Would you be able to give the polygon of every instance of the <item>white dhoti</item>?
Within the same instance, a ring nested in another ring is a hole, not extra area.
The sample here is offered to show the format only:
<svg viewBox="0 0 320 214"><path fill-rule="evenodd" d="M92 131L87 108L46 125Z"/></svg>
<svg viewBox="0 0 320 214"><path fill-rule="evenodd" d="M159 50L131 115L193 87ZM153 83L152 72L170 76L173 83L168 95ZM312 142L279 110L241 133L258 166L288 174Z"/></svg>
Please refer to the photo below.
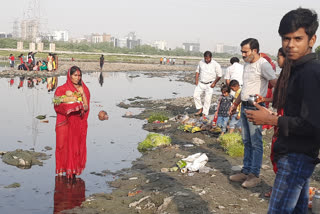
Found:
<svg viewBox="0 0 320 214"><path fill-rule="evenodd" d="M204 84L200 82L199 82L195 89L194 94L194 99L196 108L199 109L203 108L202 114L208 115L209 113L209 108L210 108L213 91L213 88L210 87L212 83ZM204 92L205 93L204 102L202 105L201 96Z"/></svg>

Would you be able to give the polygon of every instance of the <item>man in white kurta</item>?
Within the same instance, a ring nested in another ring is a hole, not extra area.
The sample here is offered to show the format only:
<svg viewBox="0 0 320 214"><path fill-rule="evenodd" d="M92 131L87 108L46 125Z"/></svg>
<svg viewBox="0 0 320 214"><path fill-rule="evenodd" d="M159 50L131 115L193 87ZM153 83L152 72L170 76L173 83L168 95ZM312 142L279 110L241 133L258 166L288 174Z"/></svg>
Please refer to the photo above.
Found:
<svg viewBox="0 0 320 214"><path fill-rule="evenodd" d="M210 108L213 91L213 89L218 81L220 80L222 76L222 72L221 67L216 61L212 59L212 54L209 50L204 53L204 59L200 61L197 67L195 80L196 86L194 93L194 97L195 105L198 111L195 115L200 115L207 116L209 113L209 108ZM201 99L201 95L205 92L204 103L202 103Z"/></svg>

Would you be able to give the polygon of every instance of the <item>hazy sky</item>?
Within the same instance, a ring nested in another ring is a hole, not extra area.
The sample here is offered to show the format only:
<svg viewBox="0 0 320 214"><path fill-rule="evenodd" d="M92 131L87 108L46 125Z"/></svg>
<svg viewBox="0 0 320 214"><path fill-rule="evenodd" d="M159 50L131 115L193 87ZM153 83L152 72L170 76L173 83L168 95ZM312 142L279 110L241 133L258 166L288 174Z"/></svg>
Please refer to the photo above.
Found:
<svg viewBox="0 0 320 214"><path fill-rule="evenodd" d="M194 42L199 41L201 45L201 50L213 50L217 43L222 43L228 45L238 46L245 38L252 37L259 39L261 52L268 52L275 55L281 43L277 32L280 20L285 13L300 6L313 9L320 15L320 0L314 0L213 0L164 0L160 1L150 0L120 0L116 1L104 0L40 0L43 29L48 30L69 30L69 36L74 37L92 33L109 33L113 36L124 37L129 31L135 31L144 43L156 40L166 40L171 48L181 46L183 42ZM0 17L0 32L12 32L12 23L15 18L22 18L24 12L28 7L28 3L35 0L11 0L2 3ZM317 33L318 39L316 46L320 45L320 28Z"/></svg>

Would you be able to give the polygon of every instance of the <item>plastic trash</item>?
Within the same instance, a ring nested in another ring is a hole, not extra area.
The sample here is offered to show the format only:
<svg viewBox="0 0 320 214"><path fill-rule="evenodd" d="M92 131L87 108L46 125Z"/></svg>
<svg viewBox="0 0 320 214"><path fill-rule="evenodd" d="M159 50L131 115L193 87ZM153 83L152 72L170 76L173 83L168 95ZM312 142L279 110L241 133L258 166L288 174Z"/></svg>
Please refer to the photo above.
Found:
<svg viewBox="0 0 320 214"><path fill-rule="evenodd" d="M192 141L194 144L199 145L206 143L205 142L205 141L199 138L193 138Z"/></svg>
<svg viewBox="0 0 320 214"><path fill-rule="evenodd" d="M184 159L181 159L187 162L185 163L187 163L186 167L189 171L193 171L191 172L197 171L202 167L208 162L208 158L206 154L204 153L197 153L192 155L191 155Z"/></svg>
<svg viewBox="0 0 320 214"><path fill-rule="evenodd" d="M183 124L188 125L195 126L197 122L197 120L193 118L191 118L183 122Z"/></svg>
<svg viewBox="0 0 320 214"><path fill-rule="evenodd" d="M184 124L185 123L191 118L187 115L189 114L186 114L184 115L183 116L179 118L180 122Z"/></svg>
<svg viewBox="0 0 320 214"><path fill-rule="evenodd" d="M186 161L182 160L180 160L177 162L177 166L181 169L183 168L187 165Z"/></svg>
<svg viewBox="0 0 320 214"><path fill-rule="evenodd" d="M177 167L171 167L170 169L169 167L169 172L174 172L178 171L179 168Z"/></svg>

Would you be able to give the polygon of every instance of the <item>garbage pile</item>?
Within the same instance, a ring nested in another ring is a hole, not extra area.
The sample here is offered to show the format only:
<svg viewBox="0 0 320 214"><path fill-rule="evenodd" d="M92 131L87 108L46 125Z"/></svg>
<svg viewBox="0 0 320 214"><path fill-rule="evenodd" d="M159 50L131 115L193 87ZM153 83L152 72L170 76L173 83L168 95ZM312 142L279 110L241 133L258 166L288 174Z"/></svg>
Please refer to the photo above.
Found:
<svg viewBox="0 0 320 214"><path fill-rule="evenodd" d="M185 158L183 158L176 163L176 166L169 168L163 168L162 167L161 172L174 172L180 170L181 173L190 173L197 172L197 171L201 173L210 173L208 172L215 170L211 168L206 166L205 166L208 161L208 158L206 154L204 153L196 153L194 154L189 156Z"/></svg>
<svg viewBox="0 0 320 214"><path fill-rule="evenodd" d="M215 119L213 115L210 115L206 117L198 117L200 118L195 117L191 117L187 114L183 114L185 115L179 115L175 117L170 119L171 121L175 121L181 124L178 128L180 130L187 132L193 133L203 131L209 131L218 133L222 132L220 128L215 126Z"/></svg>

